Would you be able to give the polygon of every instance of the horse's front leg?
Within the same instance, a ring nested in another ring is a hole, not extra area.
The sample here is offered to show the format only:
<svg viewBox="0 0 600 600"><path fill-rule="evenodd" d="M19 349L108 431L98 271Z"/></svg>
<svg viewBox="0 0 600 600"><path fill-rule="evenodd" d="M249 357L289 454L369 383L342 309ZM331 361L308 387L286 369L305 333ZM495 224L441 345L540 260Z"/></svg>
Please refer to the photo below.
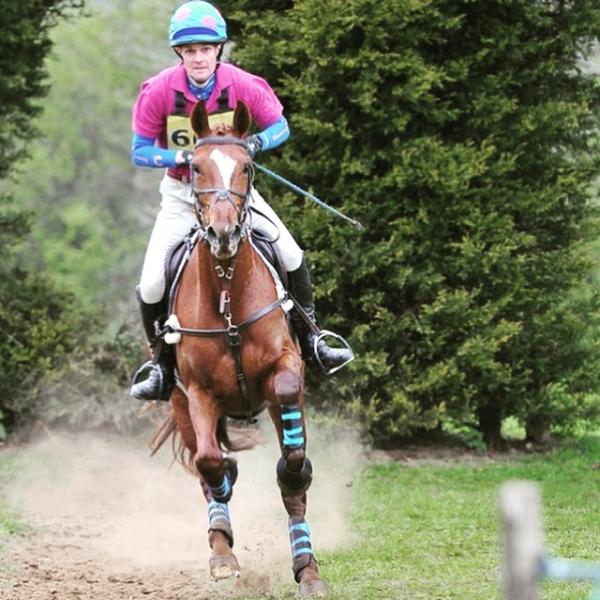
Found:
<svg viewBox="0 0 600 600"><path fill-rule="evenodd" d="M282 456L277 463L277 481L280 488L283 502L289 517L288 524L293 563L294 576L299 585L298 596L324 597L327 589L325 583L320 576L316 560L313 553L309 526L305 518L307 501L306 493L312 481L312 466L305 453L306 447L306 432L303 405L303 385L302 366L299 356L292 354L282 356L278 363L277 368L267 384L267 392L270 400L269 411L278 436Z"/></svg>
<svg viewBox="0 0 600 600"><path fill-rule="evenodd" d="M219 502L213 499L210 488L200 473L198 471L198 479L205 497L208 504L209 524L209 542L212 547L223 547L227 542L227 547L231 547L233 543L233 536L227 503ZM179 432L185 446L189 452L194 464L187 465L190 469L194 467L197 453L196 435L190 415L188 399L181 390L175 388L171 400ZM181 457L182 463L185 459L182 453Z"/></svg>
<svg viewBox="0 0 600 600"><path fill-rule="evenodd" d="M208 503L209 529L209 542L212 552L209 562L211 577L215 579L223 579L233 576L239 576L240 569L238 561L232 551L233 537L228 503L231 497L236 474L235 462L225 458L218 442L216 432L220 411L215 400L211 394L197 386L192 385L188 390L188 402L190 419L194 430L196 450L193 459L196 469L200 475L203 491Z"/></svg>

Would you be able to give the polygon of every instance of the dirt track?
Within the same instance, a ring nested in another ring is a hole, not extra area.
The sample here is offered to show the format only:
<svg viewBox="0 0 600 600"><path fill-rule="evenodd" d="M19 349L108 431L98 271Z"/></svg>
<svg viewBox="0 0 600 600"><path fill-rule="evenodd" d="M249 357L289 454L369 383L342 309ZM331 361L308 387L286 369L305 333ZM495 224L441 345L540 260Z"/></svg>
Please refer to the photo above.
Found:
<svg viewBox="0 0 600 600"><path fill-rule="evenodd" d="M277 451L272 444L239 455L240 474L231 506L236 541L235 550L243 571L240 580L215 584L208 582L207 520L205 504L196 481L175 464L171 469L171 448L163 448L157 457L149 458L144 439L126 441L83 434L79 437L51 436L27 450L22 471L9 490L10 505L32 525L32 533L14 538L4 545L0 573L0 598L4 600L89 599L107 600L149 598L160 600L291 597L294 592L287 535L287 518L280 501L274 475ZM341 438L328 445L313 431L310 454L315 468L315 480L309 496L309 518L317 551L350 543L343 513L350 489L348 485L361 463L359 446ZM343 464L339 460L342 451L351 453ZM266 438L272 437L267 425L263 426Z"/></svg>

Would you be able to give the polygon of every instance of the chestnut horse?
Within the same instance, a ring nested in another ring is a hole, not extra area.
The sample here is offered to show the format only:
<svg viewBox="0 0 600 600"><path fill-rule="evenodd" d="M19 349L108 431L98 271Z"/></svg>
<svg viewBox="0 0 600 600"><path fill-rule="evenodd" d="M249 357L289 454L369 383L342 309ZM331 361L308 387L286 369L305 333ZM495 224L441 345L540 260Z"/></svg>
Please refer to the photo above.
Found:
<svg viewBox="0 0 600 600"><path fill-rule="evenodd" d="M182 336L176 347L176 362L181 381L171 398L178 430L198 474L208 503L211 576L216 580L238 575L240 568L232 549L233 539L228 506L237 474L236 463L223 452L235 448L227 436L226 417L249 418L266 407L276 430L281 451L276 471L283 503L287 512L294 573L301 596L324 596L326 589L312 551L309 527L305 519L307 491L312 479L312 466L305 454L306 436L303 403L304 365L295 341L290 333L281 298L269 269L249 239L253 165L244 140L250 125L250 116L246 106L239 101L234 114L233 126L210 128L204 103L198 102L190 118L197 140L191 164L191 180L200 238L181 277L172 310L179 324L169 329Z"/></svg>

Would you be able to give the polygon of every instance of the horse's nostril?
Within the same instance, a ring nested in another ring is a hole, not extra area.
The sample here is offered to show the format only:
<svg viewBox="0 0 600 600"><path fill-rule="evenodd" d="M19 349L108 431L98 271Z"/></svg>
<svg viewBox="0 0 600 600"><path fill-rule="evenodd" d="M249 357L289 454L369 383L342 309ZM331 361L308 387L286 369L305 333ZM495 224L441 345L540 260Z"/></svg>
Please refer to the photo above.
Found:
<svg viewBox="0 0 600 600"><path fill-rule="evenodd" d="M218 236L217 235L211 224L206 230L206 234L209 241L216 241Z"/></svg>

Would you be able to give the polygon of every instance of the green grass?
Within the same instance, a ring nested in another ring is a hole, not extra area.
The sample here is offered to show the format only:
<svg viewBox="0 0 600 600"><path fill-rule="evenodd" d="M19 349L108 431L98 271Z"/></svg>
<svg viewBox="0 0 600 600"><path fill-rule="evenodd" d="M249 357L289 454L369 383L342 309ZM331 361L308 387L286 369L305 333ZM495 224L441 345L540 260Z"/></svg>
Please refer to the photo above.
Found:
<svg viewBox="0 0 600 600"><path fill-rule="evenodd" d="M509 479L526 479L538 482L543 493L546 548L552 555L600 561L600 436L583 438L549 454L470 464L406 466L398 463L369 466L359 481L353 511L353 519L359 541L346 551L321 555L322 572L330 584L331 598L438 600L444 599L471 600L501 598L500 585L501 549L496 504L499 485ZM544 583L542 596L544 600L585 599L592 586L582 583Z"/></svg>
<svg viewBox="0 0 600 600"><path fill-rule="evenodd" d="M355 542L341 551L318 553L322 572L330 588L329 600L451 600L492 600L501 598L500 585L501 547L496 507L498 487L508 479L528 479L539 483L543 494L546 546L551 555L600 561L600 435L583 437L545 454L507 456L494 460L459 461L455 463L410 465L396 463L374 464L365 468L355 484L355 496L349 511L355 534ZM579 600L587 598L592 586L587 583L561 583L545 582L542 587L541 600ZM0 539L27 531L27 525L7 510L0 493ZM16 453L0 460L0 490L5 488L19 468L20 455ZM276 597L292 599L294 589L287 581Z"/></svg>
<svg viewBox="0 0 600 600"><path fill-rule="evenodd" d="M10 488L10 481L18 471L19 457L15 454L7 456L3 454L0 461L0 575L8 568L8 563L2 559L5 543L11 537L27 534L31 531L31 527L16 513L8 508L6 500L6 493Z"/></svg>
<svg viewBox="0 0 600 600"><path fill-rule="evenodd" d="M31 530L29 527L18 514L8 508L6 500L6 494L9 490L11 481L19 471L22 458L20 453L3 454L0 462L0 549L3 541L9 536L25 534Z"/></svg>

